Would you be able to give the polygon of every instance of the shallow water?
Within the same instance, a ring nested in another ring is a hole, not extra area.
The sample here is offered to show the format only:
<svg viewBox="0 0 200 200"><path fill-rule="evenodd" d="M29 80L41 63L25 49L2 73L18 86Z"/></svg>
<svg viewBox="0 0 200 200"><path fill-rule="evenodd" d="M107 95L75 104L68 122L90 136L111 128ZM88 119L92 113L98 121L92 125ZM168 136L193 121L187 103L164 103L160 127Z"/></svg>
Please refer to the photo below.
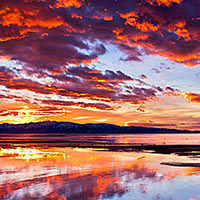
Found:
<svg viewBox="0 0 200 200"><path fill-rule="evenodd" d="M200 163L199 157L192 157L180 156L173 154L159 154L145 151L141 152L115 152L90 148L51 147L19 147L15 147L16 143L9 147L2 147L0 151L0 199L15 200L49 199L85 200L134 200L200 200L200 168L188 167L178 167L161 165L162 162L171 162ZM108 136L98 137L98 139L106 138L110 140L123 143L127 140L127 136ZM159 140L161 136L155 135L155 141L166 142ZM148 143L150 139L142 141ZM95 138L93 135L93 142L95 142ZM141 136L146 138L149 135ZM132 139L136 136L130 137ZM81 138L75 138L78 140Z"/></svg>
<svg viewBox="0 0 200 200"><path fill-rule="evenodd" d="M7 141L16 143L19 142L26 142L28 141L34 143L34 141L39 141L40 144L43 143L50 141L56 142L60 142L60 144L63 142L84 142L89 143L91 142L104 144L105 143L109 143L114 144L112 143L129 144L145 144L168 145L178 145L176 144L182 145L189 144L196 145L200 145L200 134L145 134L92 134L84 134L86 135L80 134L58 134L52 133L48 134L44 133L38 133L40 134L32 133L26 134L22 133L24 134L0 134L0 141L1 145L3 145L7 144Z"/></svg>

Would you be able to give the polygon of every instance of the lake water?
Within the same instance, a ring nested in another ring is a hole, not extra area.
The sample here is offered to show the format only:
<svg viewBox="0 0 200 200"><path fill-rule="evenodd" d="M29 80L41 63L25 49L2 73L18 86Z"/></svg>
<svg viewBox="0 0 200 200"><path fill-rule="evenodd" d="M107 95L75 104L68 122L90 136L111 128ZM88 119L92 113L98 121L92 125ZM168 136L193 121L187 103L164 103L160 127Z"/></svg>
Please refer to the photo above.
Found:
<svg viewBox="0 0 200 200"><path fill-rule="evenodd" d="M200 135L196 134L175 134L166 134L168 135L154 134L120 135L89 135L85 136L75 135L68 136L58 135L37 134L11 135L7 138L6 134L0 136L0 141L2 145L0 149L0 199L11 200L46 200L50 199L61 200L157 200L200 200L200 167L182 167L165 165L160 163L200 163L200 159L199 154L188 156L179 156L176 154L159 154L151 151L129 152L115 152L104 149L72 147L60 146L56 143L55 148L52 142L47 145L46 140L65 140L69 142L91 142L96 143L145 144L194 144L198 145L200 142ZM22 145L22 140L26 141L39 140L43 143L26 143ZM12 143L5 143L6 139Z"/></svg>
<svg viewBox="0 0 200 200"><path fill-rule="evenodd" d="M95 134L87 134L83 135L79 134L54 134L56 133L48 134L40 134L32 133L28 134L0 134L0 145L6 145L9 143L15 143L13 144L31 142L33 145L36 141L35 146L39 142L39 147L41 143L45 144L48 143L48 147L52 143L53 147L56 142L61 146L65 143L69 143L69 144L73 143L75 144L80 143L84 143L88 144L92 143L105 144L117 144L115 143L122 144L146 144L169 145L177 145L177 144L181 145L189 144L196 145L200 145L200 134L101 134L103 135Z"/></svg>

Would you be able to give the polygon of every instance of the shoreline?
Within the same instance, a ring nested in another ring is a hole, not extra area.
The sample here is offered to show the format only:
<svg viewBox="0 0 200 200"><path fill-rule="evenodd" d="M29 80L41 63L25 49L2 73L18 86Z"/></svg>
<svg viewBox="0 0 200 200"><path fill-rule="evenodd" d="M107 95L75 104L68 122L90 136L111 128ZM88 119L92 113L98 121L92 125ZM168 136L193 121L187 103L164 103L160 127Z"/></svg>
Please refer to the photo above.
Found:
<svg viewBox="0 0 200 200"><path fill-rule="evenodd" d="M83 148L92 148L97 149L100 151L108 151L121 152L148 151L152 151L152 153L170 154L174 153L180 156L200 156L200 145L169 145L143 144L139 144L111 143L105 143L78 141L80 142L64 141L55 141L57 140L41 141L38 140L34 141L30 141L28 140L24 141L20 140L22 141L0 141L0 148L19 147L44 147L48 148L49 147L56 147Z"/></svg>
<svg viewBox="0 0 200 200"><path fill-rule="evenodd" d="M108 135L135 135L139 134L143 135L152 134L161 135L174 134L178 135L179 134L200 134L200 131L196 131L180 132L132 132L134 133L126 132L117 133L115 132L108 132L104 133L98 132L37 132L21 132L23 131L15 132L1 132L0 130L0 135L9 134L7 135L17 134L21 135L28 134L39 134L37 135L43 134L58 135L56 134L69 135L101 135L99 136Z"/></svg>

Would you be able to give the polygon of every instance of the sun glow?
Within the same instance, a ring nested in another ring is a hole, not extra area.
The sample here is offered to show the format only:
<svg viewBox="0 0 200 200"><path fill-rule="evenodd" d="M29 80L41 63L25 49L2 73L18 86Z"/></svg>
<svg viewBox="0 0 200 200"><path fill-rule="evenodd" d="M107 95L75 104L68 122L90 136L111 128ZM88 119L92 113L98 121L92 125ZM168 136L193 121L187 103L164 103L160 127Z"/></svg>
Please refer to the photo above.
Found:
<svg viewBox="0 0 200 200"><path fill-rule="evenodd" d="M43 159L52 158L60 157L60 156L65 158L65 153L57 152L49 152L33 148L23 148L20 147L16 148L9 148L11 149L1 148L0 151L0 156L7 157L9 157L11 159L19 159L28 161L31 160L36 160L38 161Z"/></svg>
<svg viewBox="0 0 200 200"><path fill-rule="evenodd" d="M29 109L25 107L24 109L17 110L5 111L5 112L1 114L0 121L0 123L15 123L13 124L27 123L33 121L35 121L37 117L37 115L35 115L36 111L31 109Z"/></svg>

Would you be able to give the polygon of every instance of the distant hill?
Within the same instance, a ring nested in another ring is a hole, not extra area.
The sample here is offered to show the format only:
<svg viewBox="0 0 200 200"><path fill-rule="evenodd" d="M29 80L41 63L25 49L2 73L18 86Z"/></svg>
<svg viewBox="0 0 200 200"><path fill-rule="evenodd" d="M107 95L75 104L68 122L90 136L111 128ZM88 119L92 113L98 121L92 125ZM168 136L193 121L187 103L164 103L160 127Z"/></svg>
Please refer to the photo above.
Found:
<svg viewBox="0 0 200 200"><path fill-rule="evenodd" d="M197 131L195 132L184 130L185 131L175 129L157 128L140 127L132 126L118 126L116 125L103 123L93 124L92 123L82 124L67 122L43 121L45 122L40 122L20 124L11 124L3 123L5 124L0 124L0 133L81 133L116 133L114 134L121 133L189 133L197 133Z"/></svg>

